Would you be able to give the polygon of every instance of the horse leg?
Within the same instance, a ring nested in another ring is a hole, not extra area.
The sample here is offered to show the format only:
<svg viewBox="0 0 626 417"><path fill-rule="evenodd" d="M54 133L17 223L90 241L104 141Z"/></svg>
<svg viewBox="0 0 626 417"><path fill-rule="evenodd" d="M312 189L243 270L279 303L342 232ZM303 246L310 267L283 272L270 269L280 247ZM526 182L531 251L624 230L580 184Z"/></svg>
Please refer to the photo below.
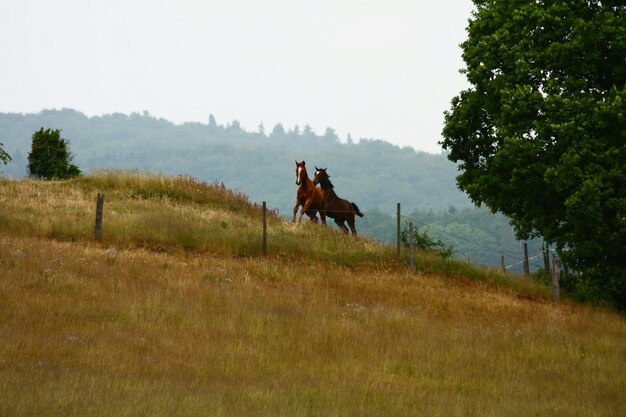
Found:
<svg viewBox="0 0 626 417"><path fill-rule="evenodd" d="M302 207L299 218L298 223L300 223L304 214L308 211L311 204L312 204L312 200L311 199L307 199L302 206Z"/></svg>
<svg viewBox="0 0 626 417"><path fill-rule="evenodd" d="M357 236L357 232L355 226L355 218L353 214L351 217L350 215L347 219L348 224L352 232L352 235L356 237Z"/></svg>
<svg viewBox="0 0 626 417"><path fill-rule="evenodd" d="M317 210L310 209L306 211L306 215L310 218L310 221L316 224L318 223L318 219L316 215L317 211Z"/></svg>
<svg viewBox="0 0 626 417"><path fill-rule="evenodd" d="M320 210L322 211L318 212L320 213L321 221L323 225L326 225L326 215L325 211Z"/></svg>
<svg viewBox="0 0 626 417"><path fill-rule="evenodd" d="M347 235L350 233L344 223L344 219L342 218L336 218L334 221L343 232Z"/></svg>
<svg viewBox="0 0 626 417"><path fill-rule="evenodd" d="M298 210L298 209L300 205L299 201L297 201L295 206L294 207L293 212L293 216L292 223L295 223L296 221L296 217Z"/></svg>

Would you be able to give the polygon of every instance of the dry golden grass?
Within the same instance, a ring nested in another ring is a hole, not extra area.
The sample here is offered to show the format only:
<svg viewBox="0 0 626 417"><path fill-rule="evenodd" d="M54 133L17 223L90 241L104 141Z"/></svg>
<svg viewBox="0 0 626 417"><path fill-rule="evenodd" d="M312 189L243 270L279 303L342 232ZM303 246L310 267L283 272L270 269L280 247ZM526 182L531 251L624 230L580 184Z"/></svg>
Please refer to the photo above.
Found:
<svg viewBox="0 0 626 417"><path fill-rule="evenodd" d="M483 283L460 276L465 267L457 265L452 277L436 272L437 261L421 257L422 269L413 274L394 261L393 251L364 240L347 239L331 231L308 225L292 226L272 217L269 258L259 256L255 207L230 210L217 204L164 195L138 198L133 175L111 174L117 182L105 194L105 241L93 242L92 231L95 179L74 183L0 182L0 416L310 416L528 416L613 416L622 414L626 404L626 320L613 313L565 303L556 306L535 293L494 284L498 278L486 272ZM195 247L185 246L169 221L182 225L191 215L201 230L216 230L210 242L199 236ZM147 240L144 232L130 230L151 217L167 231ZM56 217L65 215L77 224L72 235L49 231L64 226ZM249 244L240 246L232 229L251 236Z"/></svg>

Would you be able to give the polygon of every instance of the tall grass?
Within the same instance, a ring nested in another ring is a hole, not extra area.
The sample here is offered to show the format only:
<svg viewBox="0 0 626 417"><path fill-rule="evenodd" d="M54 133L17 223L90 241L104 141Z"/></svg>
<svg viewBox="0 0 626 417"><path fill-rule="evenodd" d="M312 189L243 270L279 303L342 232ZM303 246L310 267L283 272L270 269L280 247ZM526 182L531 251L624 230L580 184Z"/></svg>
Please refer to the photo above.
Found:
<svg viewBox="0 0 626 417"><path fill-rule="evenodd" d="M623 411L626 368L626 324L621 317L592 309L528 301L484 284L436 276L412 275L399 269L345 267L311 259L301 261L153 252L140 249L116 249L31 238L5 238L0 238L0 264L4 272L0 290L0 415L23 416L145 415L162 416L221 415L394 415L499 416L516 415L613 416Z"/></svg>
<svg viewBox="0 0 626 417"><path fill-rule="evenodd" d="M528 416L615 416L624 411L626 384L626 320L617 314L566 303L552 305L532 283L504 277L498 273L420 253L414 275L395 260L395 250L364 239L354 239L313 224L290 225L271 215L269 233L270 257L260 256L260 214L257 207L237 195L194 180L122 173L106 173L67 182L0 181L0 415L15 416L267 416L364 416ZM104 240L93 241L95 193L105 192Z"/></svg>
<svg viewBox="0 0 626 417"><path fill-rule="evenodd" d="M246 235L260 230L261 224L253 218L258 217L259 208L249 202L245 196L227 190L221 185L208 184L186 177L164 177L155 175L118 172L104 172L96 175L63 182L48 182L25 180L0 182L2 189L0 215L0 229L6 233L16 236L28 236L37 235L64 241L87 241L93 239L95 212L95 196L99 192L105 193L104 244L147 246L154 249L216 250L231 246L237 251L244 251Z"/></svg>
<svg viewBox="0 0 626 417"><path fill-rule="evenodd" d="M103 245L142 247L165 251L179 250L206 251L233 254L240 256L258 256L262 253L261 238L262 234L261 207L248 201L246 196L226 189L223 185L209 184L187 177L170 177L148 174L109 171L65 181L0 180L0 232L14 236L39 236L61 241L84 242L94 240L95 203L97 192L105 195L103 227ZM287 223L270 211L268 218L269 225L268 234L271 255L294 257L314 257L336 261L341 264L353 265L365 260L377 260L389 252L364 240L357 241L328 229L307 224L293 225Z"/></svg>

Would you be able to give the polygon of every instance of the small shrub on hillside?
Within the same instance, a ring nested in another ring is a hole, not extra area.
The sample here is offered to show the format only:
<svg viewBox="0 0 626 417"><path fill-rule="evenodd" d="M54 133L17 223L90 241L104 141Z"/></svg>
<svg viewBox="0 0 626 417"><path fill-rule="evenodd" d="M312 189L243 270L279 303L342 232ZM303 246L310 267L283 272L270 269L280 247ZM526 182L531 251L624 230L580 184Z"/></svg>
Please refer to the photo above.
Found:
<svg viewBox="0 0 626 417"><path fill-rule="evenodd" d="M447 245L441 241L433 238L429 236L426 230L421 230L417 227L414 227L413 232L413 243L414 247L420 250L436 252L444 258L448 258L452 256L454 252L453 247ZM405 226L401 231L400 238L401 241L405 247L409 247L409 228Z"/></svg>

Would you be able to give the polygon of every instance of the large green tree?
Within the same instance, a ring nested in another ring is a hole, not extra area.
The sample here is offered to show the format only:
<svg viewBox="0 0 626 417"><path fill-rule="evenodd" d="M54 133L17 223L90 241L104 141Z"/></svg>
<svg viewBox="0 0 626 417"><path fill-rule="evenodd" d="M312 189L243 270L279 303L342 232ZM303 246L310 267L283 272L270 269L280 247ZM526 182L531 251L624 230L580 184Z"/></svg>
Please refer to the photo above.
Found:
<svg viewBox="0 0 626 417"><path fill-rule="evenodd" d="M65 179L77 176L81 173L79 169L76 165L70 164L73 158L68 149L69 145L67 140L61 137L61 130L41 129L35 132L32 137L32 149L28 156L28 169L30 177L40 179Z"/></svg>
<svg viewBox="0 0 626 417"><path fill-rule="evenodd" d="M566 1L530 0L473 0L476 7L467 27L468 38L461 45L470 87L453 98L450 111L445 112L442 147L449 152L449 159L459 164L458 185L473 201L510 217L520 239L539 234L556 245L569 269L579 272L568 283L579 296L601 298L626 308L626 7L623 1L571 0Z"/></svg>

